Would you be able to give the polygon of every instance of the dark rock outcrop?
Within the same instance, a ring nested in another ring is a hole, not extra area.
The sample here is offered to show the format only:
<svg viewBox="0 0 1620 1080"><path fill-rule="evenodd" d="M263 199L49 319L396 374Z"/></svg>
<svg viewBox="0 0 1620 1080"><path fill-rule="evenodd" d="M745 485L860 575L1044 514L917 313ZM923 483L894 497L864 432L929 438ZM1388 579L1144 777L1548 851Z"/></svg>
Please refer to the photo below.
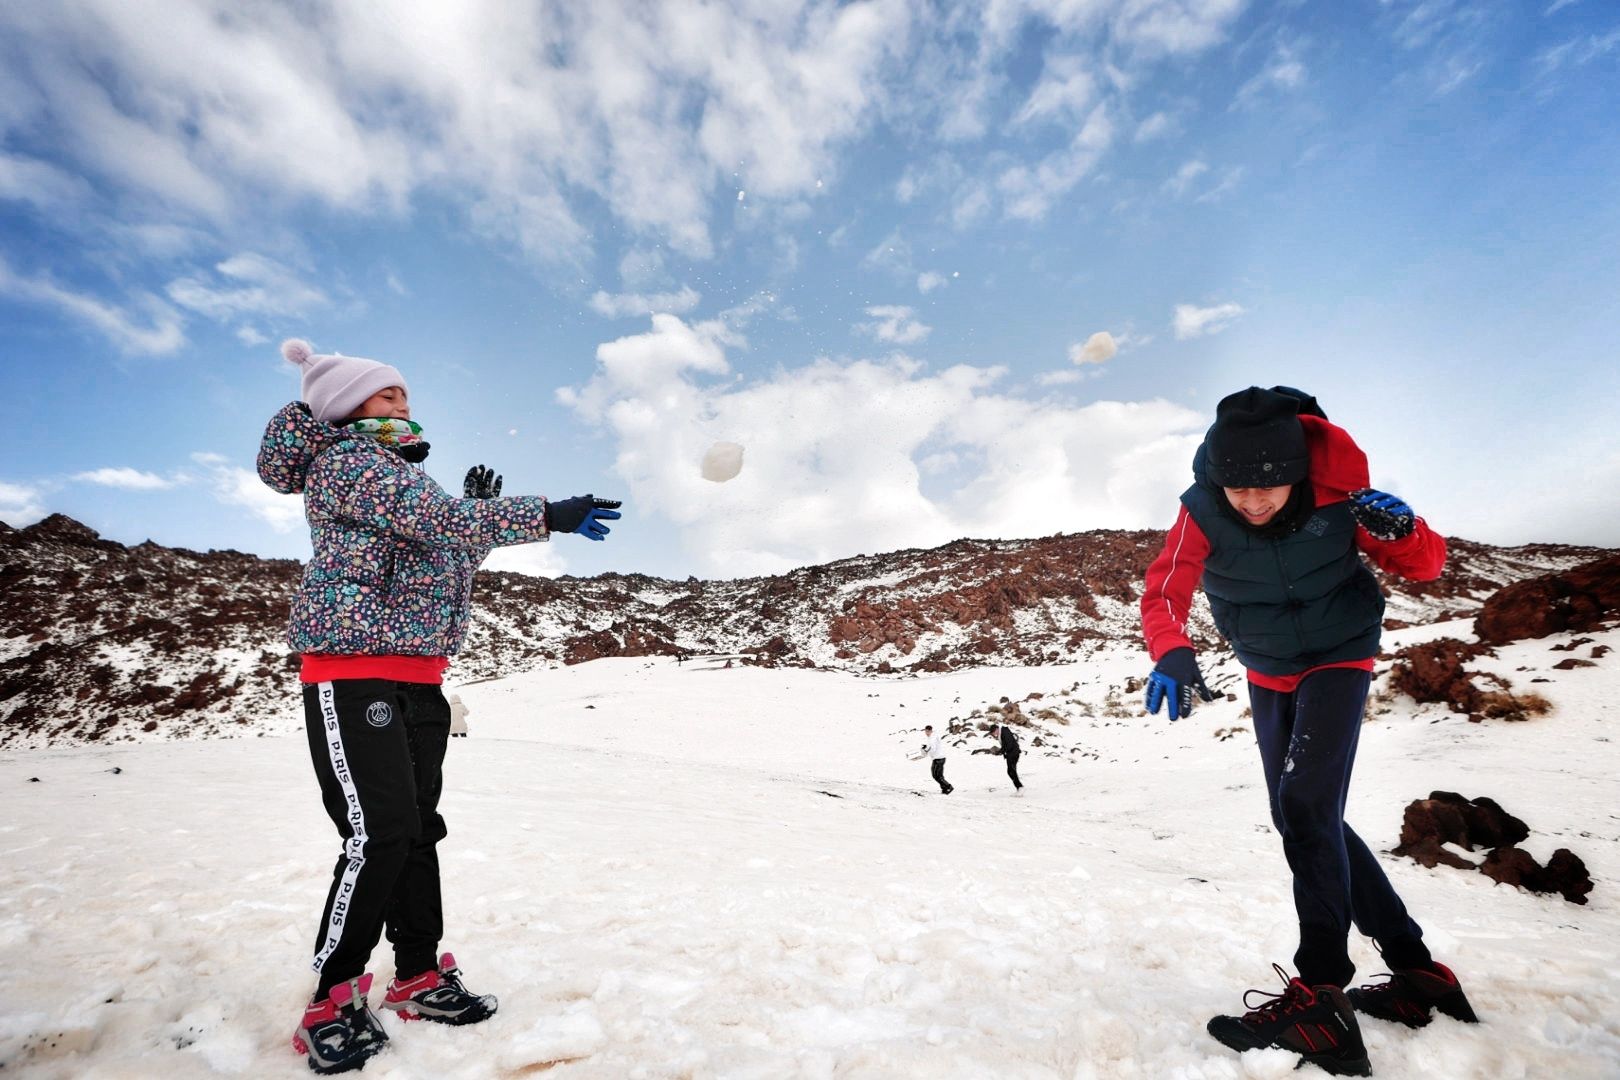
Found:
<svg viewBox="0 0 1620 1080"><path fill-rule="evenodd" d="M1443 864L1460 869L1476 869L1500 883L1514 885L1539 893L1559 893L1572 903L1583 904L1594 886L1583 862L1566 848L1557 849L1544 868L1517 844L1529 837L1529 827L1486 796L1469 799L1455 792L1433 791L1427 799L1413 801L1405 809L1399 845L1390 853L1411 858L1428 868ZM1487 850L1484 860L1478 864L1443 847L1447 844L1469 851Z"/></svg>
<svg viewBox="0 0 1620 1080"><path fill-rule="evenodd" d="M1510 585L1488 598L1475 620L1475 633L1483 643L1500 644L1568 631L1581 632L1598 626L1610 618L1620 617L1620 554Z"/></svg>
<svg viewBox="0 0 1620 1080"><path fill-rule="evenodd" d="M1546 699L1533 692L1515 692L1506 681L1496 676L1467 670L1466 663L1479 656L1492 654L1490 647L1448 638L1443 638L1403 648L1396 653L1390 676L1391 687L1419 702L1445 703L1455 712L1467 714L1470 720L1478 722L1488 718L1520 722L1545 713L1551 708ZM1476 678L1491 684L1483 688L1476 684Z"/></svg>

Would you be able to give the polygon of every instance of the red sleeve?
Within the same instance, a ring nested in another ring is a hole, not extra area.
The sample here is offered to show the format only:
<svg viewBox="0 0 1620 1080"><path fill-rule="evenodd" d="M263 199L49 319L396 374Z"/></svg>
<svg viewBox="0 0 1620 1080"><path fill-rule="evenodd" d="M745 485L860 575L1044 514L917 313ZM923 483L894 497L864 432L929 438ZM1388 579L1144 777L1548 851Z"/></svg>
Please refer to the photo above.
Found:
<svg viewBox="0 0 1620 1080"><path fill-rule="evenodd" d="M1356 531L1357 545L1381 570L1409 580L1418 581L1434 580L1439 577L1444 567L1447 549L1444 538L1430 529L1422 518L1417 518L1414 531L1406 537L1393 541L1384 541L1375 538L1359 525Z"/></svg>
<svg viewBox="0 0 1620 1080"><path fill-rule="evenodd" d="M1192 647L1185 628L1194 592L1201 578L1204 562L1210 550L1209 542L1183 505L1176 521L1167 534L1164 548L1147 570L1141 608L1144 638L1151 657L1156 662L1165 652L1178 647Z"/></svg>

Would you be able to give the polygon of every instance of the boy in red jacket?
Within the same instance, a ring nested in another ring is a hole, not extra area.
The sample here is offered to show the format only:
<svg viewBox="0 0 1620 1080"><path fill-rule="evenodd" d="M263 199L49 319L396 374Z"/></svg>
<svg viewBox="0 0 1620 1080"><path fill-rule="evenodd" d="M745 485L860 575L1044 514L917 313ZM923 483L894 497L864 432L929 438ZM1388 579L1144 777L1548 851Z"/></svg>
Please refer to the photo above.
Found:
<svg viewBox="0 0 1620 1080"><path fill-rule="evenodd" d="M1249 695L1272 814L1291 873L1300 931L1296 979L1276 968L1286 984L1282 993L1242 1016L1216 1016L1207 1027L1215 1038L1238 1051L1278 1045L1335 1074L1368 1075L1370 1068L1353 1009L1418 1028L1429 1022L1433 1008L1470 1023L1475 1017L1452 971L1435 962L1376 858L1342 818L1382 624L1384 597L1362 554L1388 572L1418 581L1438 578L1445 562L1445 541L1397 497L1368 489L1367 458L1345 431L1329 422L1313 398L1289 387L1249 388L1224 398L1194 462L1195 483L1186 491L1163 550L1149 568L1141 604L1145 641L1156 664L1145 693L1150 714L1167 704L1171 721L1191 712L1194 691L1211 701L1185 627L1195 587L1204 587L1216 626L1248 670ZM1354 970L1346 945L1351 922L1375 941L1393 974L1383 983L1344 992Z"/></svg>

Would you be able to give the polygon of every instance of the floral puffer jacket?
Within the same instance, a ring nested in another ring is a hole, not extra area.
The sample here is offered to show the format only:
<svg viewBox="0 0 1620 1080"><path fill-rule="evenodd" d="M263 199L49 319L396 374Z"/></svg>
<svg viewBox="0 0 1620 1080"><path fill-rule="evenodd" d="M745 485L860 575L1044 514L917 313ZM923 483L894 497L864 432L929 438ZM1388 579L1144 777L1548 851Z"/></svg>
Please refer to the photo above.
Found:
<svg viewBox="0 0 1620 1080"><path fill-rule="evenodd" d="M513 497L488 500L451 498L426 472L379 443L313 419L302 402L293 402L274 415L265 432L257 461L259 477L278 493L303 493L314 550L291 608L287 642L294 651L334 655L455 656L465 636L475 569L494 547L549 539L543 497Z"/></svg>

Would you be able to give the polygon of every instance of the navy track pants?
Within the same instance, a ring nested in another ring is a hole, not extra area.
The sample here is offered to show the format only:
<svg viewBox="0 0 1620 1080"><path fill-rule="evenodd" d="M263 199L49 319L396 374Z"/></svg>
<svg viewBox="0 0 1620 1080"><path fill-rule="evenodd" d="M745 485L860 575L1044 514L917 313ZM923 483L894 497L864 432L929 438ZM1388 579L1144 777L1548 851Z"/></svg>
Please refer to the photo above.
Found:
<svg viewBox="0 0 1620 1080"><path fill-rule="evenodd" d="M1375 856L1343 819L1370 677L1370 672L1334 667L1309 674L1290 694L1249 685L1252 713L1268 791L1272 820L1280 835L1291 874L1301 942L1294 959L1300 978L1308 984L1347 985L1355 971L1346 946L1351 924L1374 939L1390 967L1411 967L1430 960L1419 925L1410 917Z"/></svg>

